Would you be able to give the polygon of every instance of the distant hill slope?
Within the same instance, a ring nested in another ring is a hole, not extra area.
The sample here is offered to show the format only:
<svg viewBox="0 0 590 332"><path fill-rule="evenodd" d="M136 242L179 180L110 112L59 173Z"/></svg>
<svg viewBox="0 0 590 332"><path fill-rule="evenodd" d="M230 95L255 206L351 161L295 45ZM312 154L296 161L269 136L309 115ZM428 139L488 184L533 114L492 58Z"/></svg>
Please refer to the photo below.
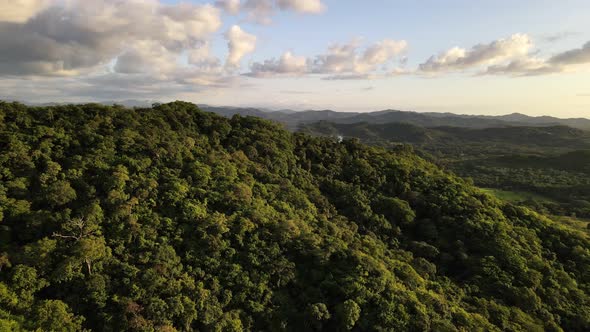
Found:
<svg viewBox="0 0 590 332"><path fill-rule="evenodd" d="M590 176L590 150L582 150L580 151L573 151L558 155L548 156L514 155L498 157L488 160L489 163L497 166L510 167L514 168L519 167L523 168L546 169L558 169L585 173Z"/></svg>
<svg viewBox="0 0 590 332"><path fill-rule="evenodd" d="M442 127L428 128L402 123L376 124L363 123L341 124L324 121L300 126L302 131L316 135L359 139L364 143L392 148L402 143L411 145L424 152L432 160L462 176L472 178L478 186L532 192L551 200L544 202L523 202L544 212L549 211L554 214L590 217L590 132L565 126L480 128Z"/></svg>
<svg viewBox="0 0 590 332"><path fill-rule="evenodd" d="M516 126L552 126L563 125L581 129L590 129L590 119L581 118L577 119L561 119L553 117L533 117L520 114L513 114L502 116L489 116L461 115L449 113L426 113L392 110L373 112L338 112L327 110L311 111L293 111L287 110L273 111L254 108L222 107L202 105L201 109L229 117L235 114L255 116L280 122L284 124L290 129L295 130L301 125L321 121L328 121L336 123L352 123L365 122L373 124L383 124L395 122L402 122L427 127L435 127L446 126L472 128L486 128Z"/></svg>
<svg viewBox="0 0 590 332"><path fill-rule="evenodd" d="M323 121L299 126L300 130L313 134L326 136L341 136L351 138L358 138L367 143L387 146L393 143L409 143L432 153L440 152L448 157L464 153L473 154L479 154L486 153L490 154L523 153L534 153L542 149L542 153L551 152L564 152L583 149L590 149L590 131L563 126L529 127L510 127L488 128L436 127L428 128L406 123L371 124L366 122L346 124Z"/></svg>
<svg viewBox="0 0 590 332"><path fill-rule="evenodd" d="M557 123L568 126L587 129L590 129L590 120L587 118L578 118L562 119L554 117L548 116L543 116L533 117L518 113L515 113L507 115L494 117L494 118L506 121L527 123L525 124L549 125ZM589 112L590 115L590 109Z"/></svg>

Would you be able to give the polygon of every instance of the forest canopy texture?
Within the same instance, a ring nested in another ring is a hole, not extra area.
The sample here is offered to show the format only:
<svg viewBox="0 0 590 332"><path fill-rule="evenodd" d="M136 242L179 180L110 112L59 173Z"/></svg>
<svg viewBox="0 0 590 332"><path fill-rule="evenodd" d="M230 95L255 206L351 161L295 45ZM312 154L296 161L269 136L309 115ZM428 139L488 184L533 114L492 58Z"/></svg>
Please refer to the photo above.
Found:
<svg viewBox="0 0 590 332"><path fill-rule="evenodd" d="M0 331L247 331L348 331L590 331L590 242L587 235L522 207L499 201L459 178L445 172L414 154L407 145L388 150L361 144L356 140L339 140L289 133L278 125L258 118L235 116L230 119L201 111L191 103L177 102L139 109L94 104L31 108L17 103L0 103Z"/></svg>

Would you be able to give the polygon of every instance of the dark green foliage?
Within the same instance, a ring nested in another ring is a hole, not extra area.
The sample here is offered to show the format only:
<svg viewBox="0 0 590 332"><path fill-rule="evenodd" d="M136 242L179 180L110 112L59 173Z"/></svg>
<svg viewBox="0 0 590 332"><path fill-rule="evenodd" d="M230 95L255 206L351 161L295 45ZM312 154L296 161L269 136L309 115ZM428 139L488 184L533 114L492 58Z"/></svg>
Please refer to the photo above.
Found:
<svg viewBox="0 0 590 332"><path fill-rule="evenodd" d="M302 131L318 135L335 137L339 135L357 138L366 143L391 148L395 148L401 144L410 144L427 158L463 177L472 178L475 184L481 187L528 193L535 198L517 198L512 200L544 213L590 218L590 132L565 126L533 127L504 127L475 129L456 127L441 127L427 128L405 123L388 123L384 124L364 123L340 124L323 121L302 126Z"/></svg>
<svg viewBox="0 0 590 332"><path fill-rule="evenodd" d="M367 143L386 146L404 143L411 144L433 155L453 160L462 158L471 159L478 157L503 156L507 154L516 154L548 152L557 153L586 149L590 149L590 131L563 126L531 127L516 126L511 127L482 128L478 129L457 127L423 127L409 123L397 122L380 124L364 123L341 124L322 121L300 126L301 131L327 136L333 136L356 137Z"/></svg>
<svg viewBox="0 0 590 332"><path fill-rule="evenodd" d="M588 238L530 210L496 200L461 179L444 172L404 147L387 150L365 146L354 140L339 141L289 133L273 123L250 117L225 118L201 111L193 104L177 102L141 109L88 105L29 108L20 104L0 103L0 330L195 331L239 331L243 330L330 331L363 330L388 331L525 331L548 330L586 331L590 329L590 244Z"/></svg>
<svg viewBox="0 0 590 332"><path fill-rule="evenodd" d="M561 154L509 155L498 157L454 162L451 166L458 174L473 178L475 183L481 186L491 188L499 188L509 191L520 191L533 194L535 197L522 198L513 200L544 213L590 218L590 150L568 152Z"/></svg>

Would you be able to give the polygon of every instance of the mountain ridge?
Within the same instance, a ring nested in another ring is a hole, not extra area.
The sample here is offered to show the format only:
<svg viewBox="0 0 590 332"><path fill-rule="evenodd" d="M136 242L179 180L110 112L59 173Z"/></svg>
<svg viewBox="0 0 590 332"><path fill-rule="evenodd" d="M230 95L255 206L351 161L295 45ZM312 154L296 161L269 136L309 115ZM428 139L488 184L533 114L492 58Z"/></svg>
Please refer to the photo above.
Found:
<svg viewBox="0 0 590 332"><path fill-rule="evenodd" d="M245 116L256 116L284 123L290 130L295 130L299 125L322 120L336 120L340 122L349 123L367 121L374 123L401 122L408 122L428 127L445 125L452 126L482 128L500 126L540 126L565 125L582 129L590 129L590 118L579 117L575 118L560 118L546 115L540 116L530 116L518 112L502 115L483 115L449 113L406 111L390 109L362 112L358 111L348 112L336 111L327 109L321 110L300 110L281 109L277 110L265 108L234 106L215 106L204 104L200 104L201 109L229 117L238 114ZM99 104L110 105L116 104L128 107L149 107L153 104L158 104L158 101L128 99L117 101L98 101ZM56 103L24 103L33 106L56 106Z"/></svg>
<svg viewBox="0 0 590 332"><path fill-rule="evenodd" d="M291 130L295 130L301 125L319 121L332 121L338 123L352 123L359 122L380 123L405 122L427 127L448 126L475 128L483 128L517 126L546 126L565 125L576 128L590 130L590 118L560 118L548 116L530 116L518 113L497 116L485 115L472 115L447 113L405 111L390 109L372 112L341 112L329 110L320 110L292 111L286 114L268 110L262 111L255 108L226 107L201 105L202 109L226 116L237 114L244 115L253 115L283 123Z"/></svg>

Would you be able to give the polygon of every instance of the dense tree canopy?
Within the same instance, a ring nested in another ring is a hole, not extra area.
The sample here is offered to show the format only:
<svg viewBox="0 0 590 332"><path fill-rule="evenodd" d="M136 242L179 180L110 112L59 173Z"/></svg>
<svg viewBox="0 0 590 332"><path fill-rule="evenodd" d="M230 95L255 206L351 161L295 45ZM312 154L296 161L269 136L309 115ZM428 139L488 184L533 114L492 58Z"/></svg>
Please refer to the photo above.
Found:
<svg viewBox="0 0 590 332"><path fill-rule="evenodd" d="M34 108L15 103L0 103L0 330L198 331L283 330L287 331L348 330L403 331L590 331L590 240L583 234L525 208L502 202L417 156L410 147L400 146L392 151L366 146L355 140L341 141L289 133L276 124L256 118L235 116L229 119L201 111L193 104L178 102L140 109L92 104Z"/></svg>
<svg viewBox="0 0 590 332"><path fill-rule="evenodd" d="M438 127L428 128L398 122L379 124L362 122L343 124L321 121L300 126L301 131L322 136L357 138L364 143L388 148L410 143L422 156L463 177L471 178L477 186L485 188L495 188L508 192L506 197L515 202L532 208L541 213L565 216L575 216L590 219L590 131L563 126L534 127L530 126L487 128Z"/></svg>

